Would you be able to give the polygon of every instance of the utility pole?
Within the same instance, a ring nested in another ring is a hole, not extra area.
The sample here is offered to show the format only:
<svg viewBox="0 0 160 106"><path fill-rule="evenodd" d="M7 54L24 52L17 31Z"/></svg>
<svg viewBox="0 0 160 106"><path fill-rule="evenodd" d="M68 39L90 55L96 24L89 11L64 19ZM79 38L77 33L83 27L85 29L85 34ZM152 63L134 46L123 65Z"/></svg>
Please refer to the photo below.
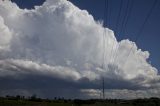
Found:
<svg viewBox="0 0 160 106"><path fill-rule="evenodd" d="M103 98L104 101L105 97L104 91L105 93L104 88L104 78L103 76L102 83L102 88Z"/></svg>

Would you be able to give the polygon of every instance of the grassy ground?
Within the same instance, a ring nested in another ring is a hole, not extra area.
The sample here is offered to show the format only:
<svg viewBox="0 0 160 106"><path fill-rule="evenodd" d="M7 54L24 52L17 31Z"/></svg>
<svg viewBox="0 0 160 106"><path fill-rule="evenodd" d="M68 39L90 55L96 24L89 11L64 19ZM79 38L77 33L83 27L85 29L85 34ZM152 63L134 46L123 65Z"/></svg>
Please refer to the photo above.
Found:
<svg viewBox="0 0 160 106"><path fill-rule="evenodd" d="M0 106L160 106L160 102L159 100L155 100L149 101L149 99L146 103L146 101L137 101L133 102L133 101L123 103L121 102L116 103L114 102L105 102L107 103L102 102L98 102L98 101L94 103L90 104L86 104L82 103L84 104L75 103L72 101L63 102L65 101L58 102L52 101L38 101L22 100L15 100L1 99L0 102Z"/></svg>
<svg viewBox="0 0 160 106"><path fill-rule="evenodd" d="M0 101L0 106L132 106L130 105L124 105L120 104L122 105L117 105L109 103L102 103L88 104L89 105L85 104L79 105L78 104L68 103L61 103L47 102L35 102L31 101L17 100L2 100L4 101Z"/></svg>
<svg viewBox="0 0 160 106"><path fill-rule="evenodd" d="M3 100L1 101L0 102L0 106L72 106L72 104L70 103L61 103L47 102L37 102L31 101L17 100Z"/></svg>
<svg viewBox="0 0 160 106"><path fill-rule="evenodd" d="M97 104L87 105L80 105L83 106L132 106L134 105L124 104L119 104L107 103L95 103Z"/></svg>
<svg viewBox="0 0 160 106"><path fill-rule="evenodd" d="M37 102L29 101L15 100L2 100L4 101L0 101L0 106L131 106L133 105L120 104L116 104L106 103L102 103L88 104L84 104L80 105L72 103L61 103L47 102Z"/></svg>

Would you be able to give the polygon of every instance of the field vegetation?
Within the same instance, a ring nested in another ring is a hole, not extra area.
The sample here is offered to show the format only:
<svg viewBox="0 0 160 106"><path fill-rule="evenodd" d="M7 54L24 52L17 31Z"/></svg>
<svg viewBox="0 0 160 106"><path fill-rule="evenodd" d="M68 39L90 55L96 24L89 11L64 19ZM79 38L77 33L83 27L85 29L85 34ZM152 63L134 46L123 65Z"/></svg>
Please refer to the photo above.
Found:
<svg viewBox="0 0 160 106"><path fill-rule="evenodd" d="M27 97L16 95L18 96L12 96L0 97L0 106L160 106L160 99L158 98L141 99L128 100L116 99L110 99L102 100L98 99L82 100L75 99L75 100L60 98L55 98L52 100L48 99L44 99L38 98L34 95L30 97L26 98Z"/></svg>

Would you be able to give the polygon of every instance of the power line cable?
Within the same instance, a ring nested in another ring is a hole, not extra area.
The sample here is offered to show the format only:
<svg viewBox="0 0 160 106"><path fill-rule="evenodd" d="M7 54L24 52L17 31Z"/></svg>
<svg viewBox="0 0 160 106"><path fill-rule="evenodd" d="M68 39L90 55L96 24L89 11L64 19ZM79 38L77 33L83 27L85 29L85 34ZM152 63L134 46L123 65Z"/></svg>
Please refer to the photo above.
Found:
<svg viewBox="0 0 160 106"><path fill-rule="evenodd" d="M153 11L158 1L159 0L155 0L152 6L145 19L139 31L138 32L137 37L136 35L135 44L138 40L142 35L143 34L141 34L148 20L152 14ZM125 62L124 61L123 67L125 67L126 63L127 62L130 55L133 49L134 45L132 45L132 47L130 49Z"/></svg>
<svg viewBox="0 0 160 106"><path fill-rule="evenodd" d="M119 24L120 20L119 22L122 11L123 4L123 0L120 0L120 5L118 13L118 17L117 17L115 29L116 35L118 35L118 28ZM113 64L114 57L114 53L113 56L112 62ZM112 46L111 54L112 54L113 48ZM117 50L117 46L116 49L115 50ZM113 46L115 45L114 43ZM117 51L115 51L115 52L116 52Z"/></svg>
<svg viewBox="0 0 160 106"><path fill-rule="evenodd" d="M128 5L127 8L128 12L127 10L126 20L124 24L124 29L123 27L122 32L124 32L125 34L127 24L129 19L130 19L131 13L131 12L133 8L134 3L133 0L130 0L130 6L128 2L127 5ZM111 62L114 62L115 61L117 57L117 51L118 53L119 44L117 48L116 46L115 53L113 55L113 61ZM125 35L124 34L124 36L125 36Z"/></svg>
<svg viewBox="0 0 160 106"><path fill-rule="evenodd" d="M128 6L126 6L124 18L123 17L121 28L120 26L121 30L120 28L120 34L119 32L120 36L123 32L122 33L124 26L125 22L128 15L129 5L129 0L127 0L127 4L126 5Z"/></svg>
<svg viewBox="0 0 160 106"><path fill-rule="evenodd" d="M119 20L120 20L121 12L122 12L123 0L120 1L120 8L118 13L118 17L116 22L116 31L118 33L118 25L120 21ZM114 49L114 45L116 44L113 42L113 44L112 44L112 49L111 49L111 57L110 57L111 59L110 60L112 60L111 62L113 62L114 55L113 54L114 54L114 50L113 50ZM113 52L113 53L112 52ZM112 55L113 55L113 56ZM113 57L113 58L112 58Z"/></svg>
<svg viewBox="0 0 160 106"><path fill-rule="evenodd" d="M132 11L134 3L134 0L130 0L130 5L131 3L128 14L126 21L124 25L124 30L123 31L124 35L125 35L127 24L131 16Z"/></svg>
<svg viewBox="0 0 160 106"><path fill-rule="evenodd" d="M121 15L123 3L123 0L120 0L120 7L118 12L118 16L116 22L116 24L115 29L117 35L118 32L118 28L119 20Z"/></svg>
<svg viewBox="0 0 160 106"><path fill-rule="evenodd" d="M105 22L107 22L107 18L105 17L107 17L107 13L105 11L107 7L107 1L109 0L105 0L104 3L104 20L103 27L104 25L103 38L103 52L102 56L103 54L102 67L104 70L105 66L105 59L106 55L105 57L106 53L106 49L105 51L106 47L106 37L105 39L106 35Z"/></svg>

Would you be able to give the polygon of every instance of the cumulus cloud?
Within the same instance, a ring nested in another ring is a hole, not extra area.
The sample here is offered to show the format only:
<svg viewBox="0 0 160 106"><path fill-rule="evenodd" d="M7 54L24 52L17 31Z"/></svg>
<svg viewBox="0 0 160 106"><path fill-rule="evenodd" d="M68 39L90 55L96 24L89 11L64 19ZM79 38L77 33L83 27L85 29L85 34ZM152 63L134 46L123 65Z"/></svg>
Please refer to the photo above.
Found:
<svg viewBox="0 0 160 106"><path fill-rule="evenodd" d="M16 4L9 1L0 1L0 77L1 81L8 79L15 79L11 82L16 83L10 88L14 87L10 91L18 89L22 89L19 83L19 81L24 81L27 86L32 86L26 80L37 76L36 85L41 87L28 91L35 91L35 89L41 90L40 88L44 89L40 79L46 79L48 85L45 89L49 87L55 88L55 86L51 86L49 82L53 81L54 83L59 82L63 84L73 91L77 91L77 96L81 97L87 89L92 89L88 92L95 92L87 96L91 97L96 96L95 91L101 87L101 80L103 76L105 80L106 89L118 89L115 91L123 91L123 89L131 90L133 92L137 92L137 90L150 89L155 89L159 87L160 76L158 74L158 70L146 61L149 57L149 52L138 49L134 42L127 40L117 41L112 30L103 27L99 21L95 21L92 15L89 14L86 10L82 10L75 6L70 2L66 0L47 0L40 6L36 6L35 9L30 10L24 9L20 9ZM68 97L68 91L61 86L56 85ZM105 68L102 68L103 60ZM106 36L104 37L104 32L106 32ZM3 88L7 87L5 83ZM120 95L119 93L115 93L116 95ZM152 92L148 94L152 96ZM26 89L23 90L27 93ZM55 89L54 95L57 89ZM111 90L108 91L112 93Z"/></svg>

